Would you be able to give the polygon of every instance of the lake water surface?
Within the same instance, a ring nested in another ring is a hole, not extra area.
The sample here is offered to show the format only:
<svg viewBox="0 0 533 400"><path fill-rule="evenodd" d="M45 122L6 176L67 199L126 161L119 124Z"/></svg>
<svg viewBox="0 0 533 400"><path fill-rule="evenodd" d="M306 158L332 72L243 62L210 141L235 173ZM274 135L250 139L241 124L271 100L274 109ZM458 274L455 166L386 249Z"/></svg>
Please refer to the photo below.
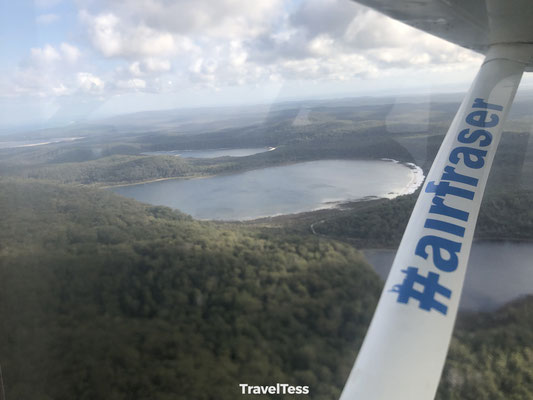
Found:
<svg viewBox="0 0 533 400"><path fill-rule="evenodd" d="M474 242L472 247L459 309L468 310L492 310L516 298L533 293L533 244L529 243L495 242ZM365 250L365 257L385 281L391 267L396 250Z"/></svg>
<svg viewBox="0 0 533 400"><path fill-rule="evenodd" d="M396 162L386 161L340 160L321 160L260 169L235 174L188 180L178 179L112 188L114 192L144 202L157 205L163 205L178 209L199 219L234 220L245 220L332 207L342 202L361 199L372 196L379 197L392 197L414 191L423 180L422 170L414 166L409 167Z"/></svg>
<svg viewBox="0 0 533 400"><path fill-rule="evenodd" d="M47 138L39 140L15 141L0 141L0 149L7 149L29 147L41 146L45 145L58 143L63 142L67 142L84 139L84 137L68 137L66 138Z"/></svg>

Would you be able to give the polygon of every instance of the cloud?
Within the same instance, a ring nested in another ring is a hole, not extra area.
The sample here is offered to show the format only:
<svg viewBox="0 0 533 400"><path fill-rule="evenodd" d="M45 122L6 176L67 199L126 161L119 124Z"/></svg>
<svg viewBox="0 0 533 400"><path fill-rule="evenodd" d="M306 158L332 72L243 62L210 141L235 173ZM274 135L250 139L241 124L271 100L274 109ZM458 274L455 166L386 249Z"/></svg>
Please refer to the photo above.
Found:
<svg viewBox="0 0 533 400"><path fill-rule="evenodd" d="M107 57L131 57L162 56L172 54L180 50L187 48L187 40L179 41L172 34L153 29L144 24L137 25L121 20L121 18L112 13L105 13L96 15L92 15L85 11L80 11L80 17L87 25L90 39L95 48Z"/></svg>
<svg viewBox="0 0 533 400"><path fill-rule="evenodd" d="M101 10L105 9L109 12L120 16L126 21L136 24L142 23L155 30L169 32L184 35L198 35L215 36L226 39L256 36L259 33L269 29L272 18L279 16L283 9L284 0L189 0L125 0L112 2L101 0L80 0L83 5Z"/></svg>
<svg viewBox="0 0 533 400"><path fill-rule="evenodd" d="M117 87L121 89L129 89L138 90L145 89L147 85L146 86L146 81L145 81L141 79L135 78L125 81L118 81L117 83Z"/></svg>
<svg viewBox="0 0 533 400"><path fill-rule="evenodd" d="M168 60L152 58L149 58L143 61L143 65L144 69L148 72L160 72L169 71L171 67L171 64Z"/></svg>
<svg viewBox="0 0 533 400"><path fill-rule="evenodd" d="M416 30L348 0L114 0L76 0L79 19L86 35L81 42L57 42L30 49L28 60L22 63L13 80L17 93L36 93L40 95L65 96L76 94L106 96L122 93L142 91L156 93L193 88L218 88L288 81L331 82L371 79L405 72L436 71L456 68L463 69L479 64L480 57L471 52ZM53 13L43 13L36 18L42 24L55 22L59 16ZM39 8L49 8L58 4L58 0L37 0Z"/></svg>
<svg viewBox="0 0 533 400"><path fill-rule="evenodd" d="M79 72L77 75L77 80L78 88L83 92L93 94L101 94L105 87L104 81L100 78L90 73L86 72Z"/></svg>
<svg viewBox="0 0 533 400"><path fill-rule="evenodd" d="M140 76L151 73L159 73L166 72L170 71L171 67L171 62L166 59L152 58L148 58L141 61L136 61L130 64L128 68L129 72L134 76Z"/></svg>
<svg viewBox="0 0 533 400"><path fill-rule="evenodd" d="M30 49L30 56L32 61L37 64L50 64L61 59L60 53L51 45L47 44L42 48L34 48Z"/></svg>
<svg viewBox="0 0 533 400"><path fill-rule="evenodd" d="M251 61L269 68L276 73L291 79L299 74L300 79L322 80L368 77L378 70L384 71L397 69L412 70L422 69L433 70L448 68L452 65L456 68L467 68L479 63L480 56L469 51L417 30L369 9L349 1L333 0L308 0L303 2L287 17L285 25L279 31L266 33L245 43ZM368 73L359 67L367 68Z"/></svg>
<svg viewBox="0 0 533 400"><path fill-rule="evenodd" d="M81 55L81 54L80 50L76 47L67 43L63 42L60 46L61 51L63 59L72 64L77 62Z"/></svg>
<svg viewBox="0 0 533 400"><path fill-rule="evenodd" d="M343 35L347 28L358 14L362 12L361 6L349 1L327 0L308 0L303 2L289 18L292 26L297 29L302 29L306 31L309 37L314 37L323 34L327 34L332 37L339 37Z"/></svg>
<svg viewBox="0 0 533 400"><path fill-rule="evenodd" d="M13 75L9 91L12 94L32 95L41 97L54 96L63 96L72 94L81 89L88 93L91 92L89 83L92 79L90 74L78 72L81 51L75 45L64 42L56 46L50 44L46 44L42 47L32 48L30 49L28 58L21 63ZM103 87L101 80L93 79L93 84L97 87Z"/></svg>
<svg viewBox="0 0 533 400"><path fill-rule="evenodd" d="M73 65L79 58L81 54L80 50L77 47L63 41L58 48L47 43L43 48L30 48L30 62L31 66L41 68L46 67L50 67L59 62L66 62Z"/></svg>
<svg viewBox="0 0 533 400"><path fill-rule="evenodd" d="M55 22L57 22L60 18L60 16L56 14L50 13L46 14L42 14L37 16L36 19L36 23L42 25L49 25Z"/></svg>
<svg viewBox="0 0 533 400"><path fill-rule="evenodd" d="M480 58L468 51L423 33L350 1L342 0L307 0L299 2L288 0L221 0L214 2L210 0L124 0L113 2L80 0L86 7L79 15L86 26L90 42L104 57L123 60L128 64L117 69L113 79L117 84L108 86L108 90L143 90L147 91L170 90L160 82L173 81L173 88L194 87L220 88L224 86L257 85L274 80L343 81L357 79L368 79L386 71L450 68L450 64L463 69L478 62ZM135 79L141 79L143 84L136 83Z"/></svg>

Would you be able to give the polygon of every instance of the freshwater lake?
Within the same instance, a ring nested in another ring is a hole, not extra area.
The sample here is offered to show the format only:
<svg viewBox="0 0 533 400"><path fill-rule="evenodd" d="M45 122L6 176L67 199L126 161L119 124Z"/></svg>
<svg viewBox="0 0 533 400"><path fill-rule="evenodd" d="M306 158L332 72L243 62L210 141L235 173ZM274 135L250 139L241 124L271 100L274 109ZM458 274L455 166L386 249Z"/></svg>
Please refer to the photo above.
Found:
<svg viewBox="0 0 533 400"><path fill-rule="evenodd" d="M529 243L497 242L474 242L472 248L469 261L462 295L459 308L463 310L482 311L490 311L502 305L519 297L533 293L533 244ZM396 251L394 250L381 249L377 250L364 250L365 257L385 281L391 267Z"/></svg>
<svg viewBox="0 0 533 400"><path fill-rule="evenodd" d="M45 145L58 143L63 142L69 142L84 139L84 137L68 137L64 138L47 138L39 140L15 141L0 141L0 150L4 149L8 149L30 147L41 146Z"/></svg>
<svg viewBox="0 0 533 400"><path fill-rule="evenodd" d="M269 216L294 213L332 207L344 202L372 197L392 197L413 192L423 181L422 171L414 165L407 166L393 161L322 160L248 171L235 174L188 180L178 179L112 188L114 192L151 204L168 206L185 212L198 219L231 220L246 220ZM533 293L533 244L501 242L475 242L472 248L460 305L461 310L492 310L518 297ZM365 256L385 281L395 255L396 250L365 250Z"/></svg>
<svg viewBox="0 0 533 400"><path fill-rule="evenodd" d="M414 165L408 166L392 161L334 160L321 160L259 169L228 175L224 175L198 179L175 179L111 188L113 192L151 204L168 206L182 211L198 219L229 220L248 220L263 217L295 213L333 207L343 202L371 197L391 197L412 192L420 185L423 179L422 171Z"/></svg>

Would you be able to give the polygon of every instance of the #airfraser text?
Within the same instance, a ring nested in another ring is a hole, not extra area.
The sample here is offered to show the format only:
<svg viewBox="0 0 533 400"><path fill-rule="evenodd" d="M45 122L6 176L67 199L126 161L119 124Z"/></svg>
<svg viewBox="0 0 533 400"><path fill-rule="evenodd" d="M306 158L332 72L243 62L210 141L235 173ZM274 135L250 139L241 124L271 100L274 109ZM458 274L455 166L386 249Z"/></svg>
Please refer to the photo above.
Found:
<svg viewBox="0 0 533 400"><path fill-rule="evenodd" d="M276 385L266 386L254 386L246 384L239 384L241 390L241 394L254 395L265 395L269 394L276 395L283 395L287 394L294 395L305 395L309 394L309 386L294 386L287 384L283 384L277 383Z"/></svg>
<svg viewBox="0 0 533 400"><path fill-rule="evenodd" d="M401 271L405 274L403 282L394 286L392 292L398 293L397 302L407 304L410 299L418 301L419 308L428 311L434 310L446 316L448 308L444 302L435 298L438 293L443 298L450 299L453 292L439 281L440 275L452 273L457 269L465 231L465 226L469 218L469 204L474 198L479 179L475 177L485 165L486 149L491 144L493 137L489 129L498 127L503 106L488 103L477 97L465 119L467 127L458 133L457 141L461 144L452 149L448 157L449 165L446 165L439 182L431 181L426 184L425 192L433 195L428 217L424 220L425 235L418 240L415 250L415 256L427 260L430 255L434 271L429 271L427 275L420 273L418 267L410 266ZM452 199L459 199L464 206L464 210L450 205Z"/></svg>

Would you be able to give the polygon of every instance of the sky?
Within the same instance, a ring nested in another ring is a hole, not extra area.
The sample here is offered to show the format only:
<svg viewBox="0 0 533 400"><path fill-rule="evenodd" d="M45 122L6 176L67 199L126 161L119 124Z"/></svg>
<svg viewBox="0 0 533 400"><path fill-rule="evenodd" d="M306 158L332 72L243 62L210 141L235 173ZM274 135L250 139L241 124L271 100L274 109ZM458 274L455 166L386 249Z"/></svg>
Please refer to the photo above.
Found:
<svg viewBox="0 0 533 400"><path fill-rule="evenodd" d="M286 100L457 91L466 91L482 60L482 56L402 24L349 0L16 0L0 0L0 128L44 124L54 121L68 122L136 111L189 107L257 104Z"/></svg>

